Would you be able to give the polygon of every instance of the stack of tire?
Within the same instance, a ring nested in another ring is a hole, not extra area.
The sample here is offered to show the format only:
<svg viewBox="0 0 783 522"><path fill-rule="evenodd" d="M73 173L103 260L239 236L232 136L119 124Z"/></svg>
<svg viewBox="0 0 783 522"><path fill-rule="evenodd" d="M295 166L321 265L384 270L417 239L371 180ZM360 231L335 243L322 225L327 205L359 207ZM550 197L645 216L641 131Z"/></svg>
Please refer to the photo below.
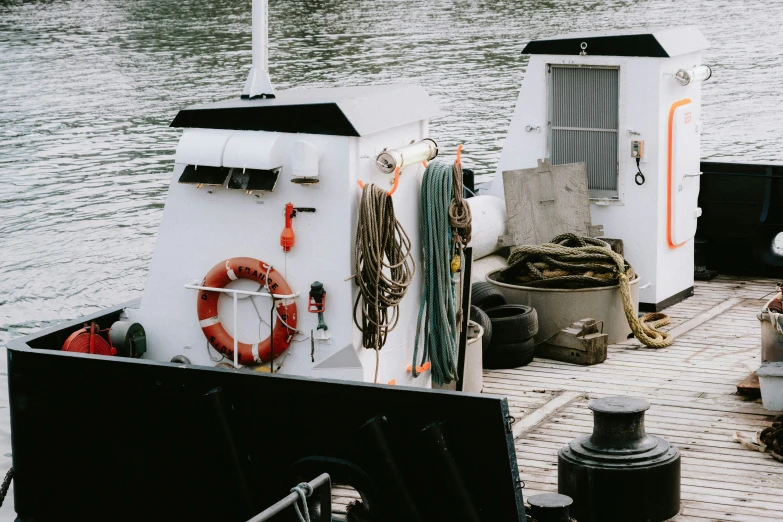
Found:
<svg viewBox="0 0 783 522"><path fill-rule="evenodd" d="M534 344L533 337L538 333L538 320L536 310L528 306L515 304L508 304L504 296L494 285L484 282L472 284L472 292L470 318L484 328L482 343L484 367L493 369L522 367L530 363L534 356Z"/></svg>

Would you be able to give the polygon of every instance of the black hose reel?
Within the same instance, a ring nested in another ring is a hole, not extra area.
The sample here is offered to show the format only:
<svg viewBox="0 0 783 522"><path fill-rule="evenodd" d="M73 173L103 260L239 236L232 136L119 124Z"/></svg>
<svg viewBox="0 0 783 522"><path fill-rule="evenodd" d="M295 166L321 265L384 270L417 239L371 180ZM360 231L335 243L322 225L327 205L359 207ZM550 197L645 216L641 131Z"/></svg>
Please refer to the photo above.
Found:
<svg viewBox="0 0 783 522"><path fill-rule="evenodd" d="M558 493L572 497L571 515L580 522L661 522L676 516L680 509L680 451L662 438L646 434L643 417L650 404L646 400L627 397L609 397L591 401L588 406L594 413L594 426L592 434L576 438L560 449L558 457Z"/></svg>

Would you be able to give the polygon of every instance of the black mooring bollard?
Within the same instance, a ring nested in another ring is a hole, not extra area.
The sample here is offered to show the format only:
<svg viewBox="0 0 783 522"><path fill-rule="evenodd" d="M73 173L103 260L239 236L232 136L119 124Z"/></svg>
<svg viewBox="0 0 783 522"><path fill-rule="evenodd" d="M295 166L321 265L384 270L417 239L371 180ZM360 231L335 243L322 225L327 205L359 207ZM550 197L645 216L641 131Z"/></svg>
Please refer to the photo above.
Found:
<svg viewBox="0 0 783 522"><path fill-rule="evenodd" d="M661 522L677 515L680 509L680 452L662 438L646 434L644 423L644 415L650 404L643 399L624 397L610 397L591 401L588 406L594 413L593 434L576 438L560 449L558 459L558 492L573 498L571 513L580 522Z"/></svg>
<svg viewBox="0 0 783 522"><path fill-rule="evenodd" d="M565 495L550 493L540 494L529 497L528 501L531 507L530 514L533 522L572 522L569 508L573 502L571 498Z"/></svg>

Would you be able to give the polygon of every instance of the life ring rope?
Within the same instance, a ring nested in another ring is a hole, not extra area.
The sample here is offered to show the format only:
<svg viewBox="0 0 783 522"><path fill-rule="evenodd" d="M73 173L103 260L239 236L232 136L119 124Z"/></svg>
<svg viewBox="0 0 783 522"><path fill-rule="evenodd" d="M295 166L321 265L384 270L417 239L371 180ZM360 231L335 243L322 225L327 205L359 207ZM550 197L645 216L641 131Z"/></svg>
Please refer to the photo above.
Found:
<svg viewBox="0 0 783 522"><path fill-rule="evenodd" d="M237 342L238 360L240 364L258 364L270 361L288 349L296 332L297 314L295 296L287 282L271 265L252 258L239 257L228 259L216 265L208 272L200 286L210 288L221 289L233 281L240 279L254 280L263 286L272 297L275 314L277 318L270 334L265 340L253 344ZM209 343L220 353L229 358L234 358L234 338L226 331L219 318L217 305L220 293L203 288L199 291L197 308L199 324Z"/></svg>

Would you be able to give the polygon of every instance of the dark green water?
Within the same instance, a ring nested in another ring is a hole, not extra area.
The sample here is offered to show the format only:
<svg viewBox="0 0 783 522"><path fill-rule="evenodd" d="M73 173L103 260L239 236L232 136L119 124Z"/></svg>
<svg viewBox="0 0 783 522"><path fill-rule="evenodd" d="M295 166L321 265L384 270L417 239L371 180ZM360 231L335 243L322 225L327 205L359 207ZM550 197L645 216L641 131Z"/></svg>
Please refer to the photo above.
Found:
<svg viewBox="0 0 783 522"><path fill-rule="evenodd" d="M57 320L73 317L140 295L166 193L178 132L166 127L178 110L191 104L238 95L250 64L250 0L100 0L0 1L0 346L11 337ZM303 85L359 85L375 83L419 82L441 103L446 116L432 123L432 135L448 152L459 142L465 142L465 161L482 174L493 174L525 69L521 48L532 38L567 32L644 26L697 24L713 43L705 58L714 68L714 78L704 86L704 149L706 157L759 162L783 160L780 125L783 118L781 54L783 3L756 0L626 1L513 0L486 1L338 1L270 0L270 71L277 89Z"/></svg>

